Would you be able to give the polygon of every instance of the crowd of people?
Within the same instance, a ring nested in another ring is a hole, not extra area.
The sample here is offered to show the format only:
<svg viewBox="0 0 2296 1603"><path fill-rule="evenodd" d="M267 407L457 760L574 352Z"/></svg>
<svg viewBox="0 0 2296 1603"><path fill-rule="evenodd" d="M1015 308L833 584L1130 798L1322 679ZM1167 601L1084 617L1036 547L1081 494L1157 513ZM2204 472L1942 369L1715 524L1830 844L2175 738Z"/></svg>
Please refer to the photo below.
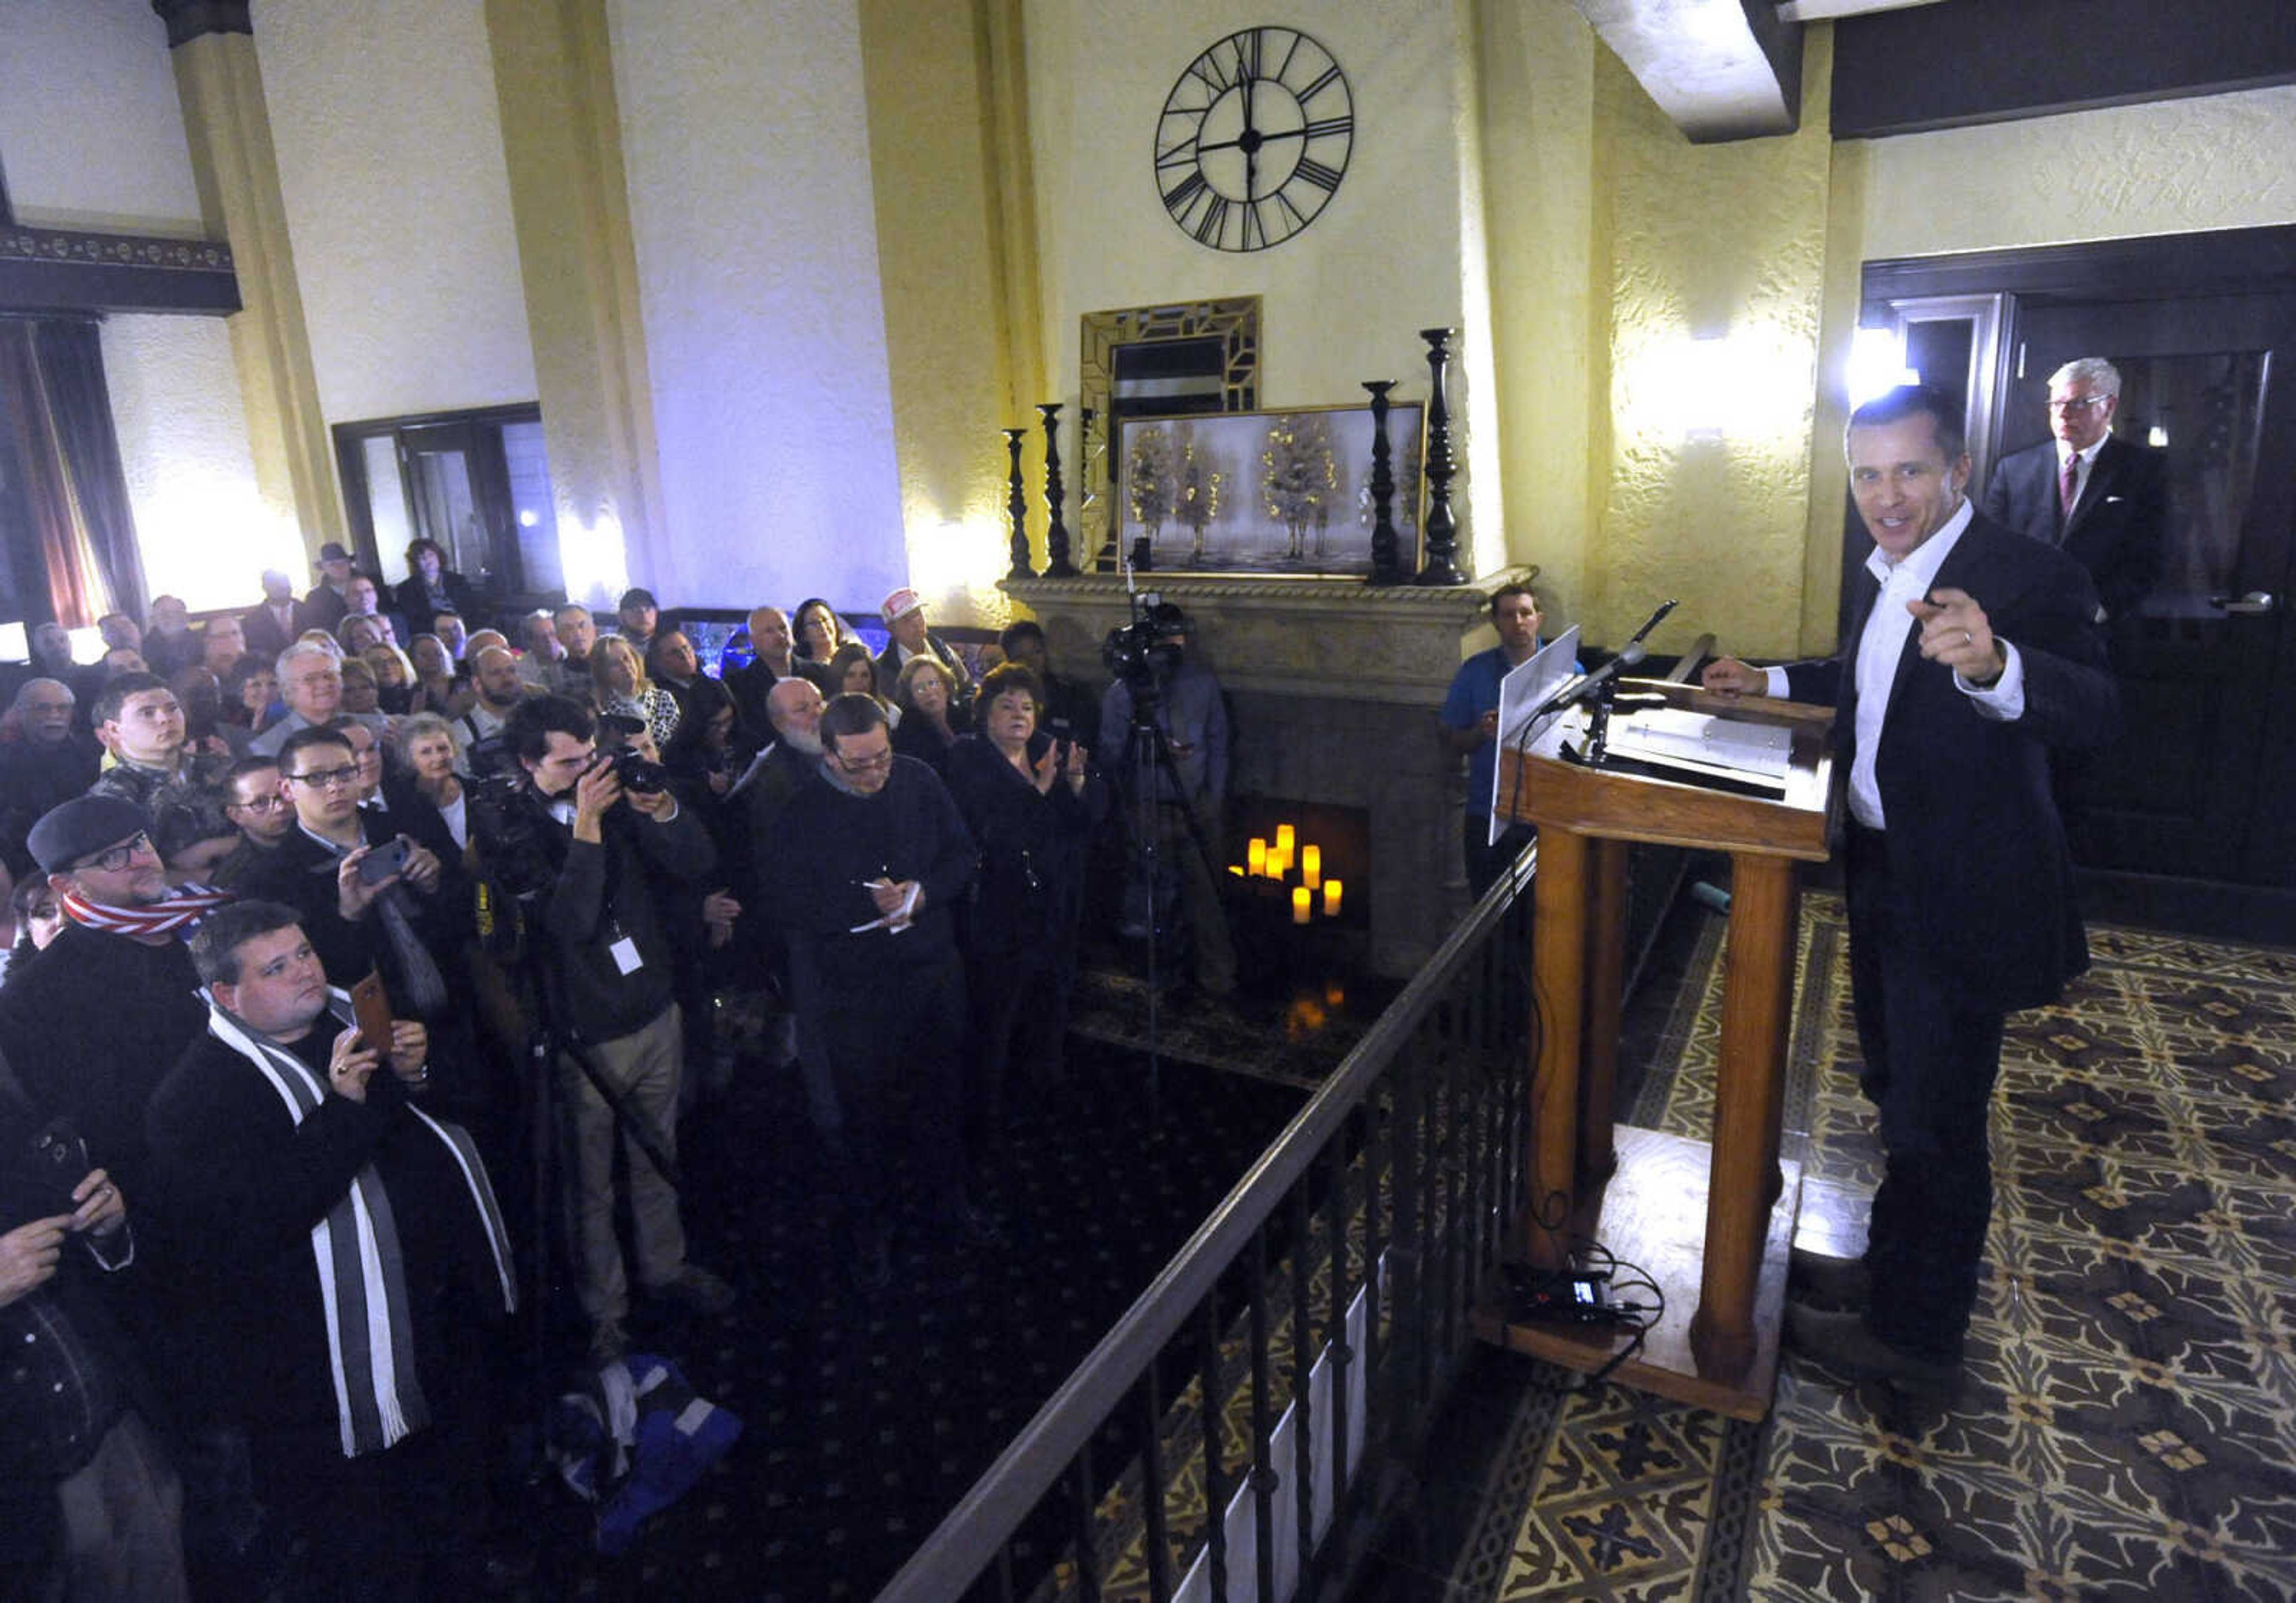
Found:
<svg viewBox="0 0 2296 1603"><path fill-rule="evenodd" d="M690 1260L676 1181L679 1125L709 1088L713 998L731 986L767 989L783 1011L840 1231L834 1250L865 1295L889 1284L897 1231L936 1231L948 1250L996 1251L1003 1223L980 1202L1013 1090L1058 1085L1091 844L1111 814L1129 715L1052 671L1042 630L1020 622L973 662L936 634L913 590L885 598L886 647L873 655L825 600L749 615L749 661L706 672L693 637L644 589L625 594L608 630L583 606L497 619L427 540L414 543L406 582L387 589L329 544L308 594L270 572L253 607L196 622L174 598L102 622L103 658L79 666L62 630L44 626L0 724L0 898L12 930L0 982L0 1337L20 1369L0 1376L4 1559L62 1596L181 1597L241 1548L253 1508L297 1536L298 1595L409 1596L480 1584L504 1558L488 1528L487 1482L513 1374L562 1358L608 1367L627 1353L634 1298L687 1319L726 1314L742 1274ZM1218 686L1173 653L1165 704L1183 722L1158 783L1216 819L1226 768ZM555 1353L515 1337L512 1310L536 1293L565 1304ZM512 1206L533 1165L548 1165L563 1206L546 1225ZM1234 984L1225 933L1199 941L1202 983Z"/></svg>

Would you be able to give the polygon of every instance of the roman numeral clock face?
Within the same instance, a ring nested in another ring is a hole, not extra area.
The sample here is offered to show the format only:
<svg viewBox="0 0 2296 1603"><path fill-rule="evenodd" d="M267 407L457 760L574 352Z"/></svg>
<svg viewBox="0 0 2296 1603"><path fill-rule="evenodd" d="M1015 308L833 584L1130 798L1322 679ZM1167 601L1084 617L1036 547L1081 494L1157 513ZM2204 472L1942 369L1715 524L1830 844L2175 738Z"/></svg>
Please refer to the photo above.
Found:
<svg viewBox="0 0 2296 1603"><path fill-rule="evenodd" d="M1339 188L1352 149L1353 102L1347 80L1333 58L1315 39L1289 28L1264 26L1236 32L1204 51L1182 74L1165 103L1156 133L1155 179L1164 204L1176 224L1203 246L1227 251L1253 251L1281 243L1308 226Z"/></svg>

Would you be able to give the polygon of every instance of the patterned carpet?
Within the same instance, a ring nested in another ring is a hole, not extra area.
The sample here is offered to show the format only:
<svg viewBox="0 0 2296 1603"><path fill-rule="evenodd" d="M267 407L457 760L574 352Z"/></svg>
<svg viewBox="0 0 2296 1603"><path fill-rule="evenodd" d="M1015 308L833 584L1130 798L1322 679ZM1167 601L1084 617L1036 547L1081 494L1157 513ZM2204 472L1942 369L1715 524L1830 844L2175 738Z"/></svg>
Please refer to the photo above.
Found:
<svg viewBox="0 0 2296 1603"><path fill-rule="evenodd" d="M652 1522L629 1556L608 1560L590 1550L587 1512L553 1484L537 1490L529 1519L545 1538L545 1562L524 1598L726 1599L751 1603L814 1603L872 1597L1154 1274L1301 1103L1297 1089L1168 1059L1159 1117L1147 1114L1144 1059L1123 1048L1072 1042L1070 1084L1019 1105L1009 1153L980 1189L1007 1221L1013 1241L1004 1249L964 1250L916 1198L896 1232L894 1286L873 1296L854 1290L838 1252L794 1070L767 1068L746 1052L732 1090L686 1120L682 1134L693 1255L735 1282L742 1302L720 1321L639 1319L635 1345L676 1357L698 1392L741 1415L746 1434L689 1495Z"/></svg>
<svg viewBox="0 0 2296 1603"><path fill-rule="evenodd" d="M1970 1356L1971 1386L1952 1410L1911 1406L1789 1355L1770 1419L1751 1426L1614 1388L1570 1391L1559 1372L1496 1354L1478 1356L1444 1424L1420 1504L1386 1542L1361 1598L1639 1599L2270 1599L2296 1597L2296 953L2108 928L2092 930L2095 966L2057 1007L2013 1019L1992 1125L1999 1194ZM1813 1182L1870 1192L1878 1158L1857 1090L1840 904L1816 895L1805 901L1800 992L1787 1094L1788 1147ZM1689 937L1685 985L1626 1057L1659 1066L1628 1098L1629 1121L1693 1134L1707 1129L1718 1035L1721 921L1709 920Z"/></svg>

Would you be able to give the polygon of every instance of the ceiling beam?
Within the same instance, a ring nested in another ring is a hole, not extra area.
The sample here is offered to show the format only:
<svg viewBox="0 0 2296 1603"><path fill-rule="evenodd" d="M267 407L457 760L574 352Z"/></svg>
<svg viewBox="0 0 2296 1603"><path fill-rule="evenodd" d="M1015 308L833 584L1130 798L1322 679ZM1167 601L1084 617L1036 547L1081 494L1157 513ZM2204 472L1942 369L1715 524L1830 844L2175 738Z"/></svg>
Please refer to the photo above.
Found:
<svg viewBox="0 0 2296 1603"><path fill-rule="evenodd" d="M1712 143L1791 133L1798 127L1800 89L1801 34L1799 26L1782 20L1774 0L1575 0L1578 8L1650 95L1693 143Z"/></svg>

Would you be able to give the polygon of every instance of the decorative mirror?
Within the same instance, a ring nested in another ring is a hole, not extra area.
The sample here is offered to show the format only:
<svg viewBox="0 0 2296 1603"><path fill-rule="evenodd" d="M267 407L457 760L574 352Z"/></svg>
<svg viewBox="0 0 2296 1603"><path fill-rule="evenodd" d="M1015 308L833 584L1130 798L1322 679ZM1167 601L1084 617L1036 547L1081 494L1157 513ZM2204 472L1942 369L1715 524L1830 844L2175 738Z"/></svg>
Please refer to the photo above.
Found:
<svg viewBox="0 0 2296 1603"><path fill-rule="evenodd" d="M1084 314L1081 320L1079 403L1091 419L1079 446L1080 540L1091 570L1113 571L1119 566L1116 520L1110 517L1117 467L1106 446L1119 418L1250 411L1259 405L1258 368L1260 346L1260 299L1251 296Z"/></svg>

